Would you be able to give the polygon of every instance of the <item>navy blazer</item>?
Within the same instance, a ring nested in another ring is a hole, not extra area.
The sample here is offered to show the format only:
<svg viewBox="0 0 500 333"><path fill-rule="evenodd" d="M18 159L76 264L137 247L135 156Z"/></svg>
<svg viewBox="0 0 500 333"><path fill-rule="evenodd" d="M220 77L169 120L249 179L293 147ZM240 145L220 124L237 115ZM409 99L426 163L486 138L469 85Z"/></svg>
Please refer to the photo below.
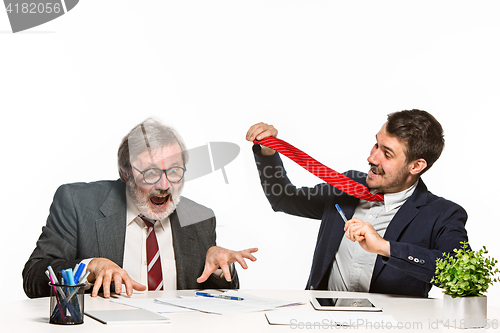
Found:
<svg viewBox="0 0 500 333"><path fill-rule="evenodd" d="M437 257L441 257L444 252L448 253L461 246L460 242L468 240L465 226L467 215L464 209L455 203L435 195L428 191L421 178L414 192L401 207L389 224L384 236L390 243L390 257L377 255L370 286L369 292L407 295L427 297L432 285L430 281L436 270L435 262ZM264 192L274 210L294 215L322 220L319 231L309 278L306 289L326 290L334 258L344 235L344 222L335 207L339 203L349 220L352 216L360 200L336 189L329 184L323 183L311 188L296 188L288 179L279 154L263 157L260 153L260 146L254 145L254 154ZM344 174L366 186L366 173L350 171Z"/></svg>

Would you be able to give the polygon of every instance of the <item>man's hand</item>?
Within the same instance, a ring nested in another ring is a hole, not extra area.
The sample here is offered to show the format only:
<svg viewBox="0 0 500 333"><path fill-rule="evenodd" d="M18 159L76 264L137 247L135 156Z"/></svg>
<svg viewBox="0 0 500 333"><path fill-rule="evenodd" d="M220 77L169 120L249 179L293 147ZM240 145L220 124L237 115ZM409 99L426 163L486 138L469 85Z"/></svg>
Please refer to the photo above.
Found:
<svg viewBox="0 0 500 333"><path fill-rule="evenodd" d="M252 126L251 126L246 135L246 139L252 142L256 139L261 140L267 137L277 137L278 131L271 125L261 122ZM274 154L275 150L261 145L261 154L265 156L269 156Z"/></svg>
<svg viewBox="0 0 500 333"><path fill-rule="evenodd" d="M87 269L90 273L87 280L94 283L94 286L92 292L92 297L96 297L101 286L103 287L104 298L110 298L110 285L113 280L114 282L116 294L120 294L122 290L122 283L125 284L127 295L131 297L133 289L140 291L145 291L147 287L130 278L128 273L111 260L104 258L94 258L89 263Z"/></svg>
<svg viewBox="0 0 500 333"><path fill-rule="evenodd" d="M364 222L356 218L354 218L346 222L344 229L346 231L345 236L352 241L357 241L363 249L367 251L372 253L376 253L390 258L390 243L386 240L381 237L373 227L370 223Z"/></svg>
<svg viewBox="0 0 500 333"><path fill-rule="evenodd" d="M207 252L206 257L206 261L204 270L201 276L197 280L198 283L201 283L207 280L211 274L221 267L227 282L231 281L231 274L228 266L232 263L237 262L240 264L243 269L247 269L248 267L244 259L248 259L252 261L258 260L251 254L259 250L256 248L252 248L240 251L234 251L230 250L220 247L216 246L212 246Z"/></svg>

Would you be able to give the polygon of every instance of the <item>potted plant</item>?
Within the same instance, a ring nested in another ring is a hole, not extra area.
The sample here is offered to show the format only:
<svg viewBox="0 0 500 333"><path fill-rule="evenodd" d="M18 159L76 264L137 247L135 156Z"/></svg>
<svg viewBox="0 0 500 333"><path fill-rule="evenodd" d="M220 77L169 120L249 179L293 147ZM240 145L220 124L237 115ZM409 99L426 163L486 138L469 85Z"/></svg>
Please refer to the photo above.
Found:
<svg viewBox="0 0 500 333"><path fill-rule="evenodd" d="M443 325L462 328L484 327L487 323L487 298L483 295L491 285L499 280L496 275L499 271L495 266L498 261L490 257L487 257L488 251L484 245L479 251L472 251L469 247L468 242L461 242L462 248L454 250L452 254L444 253L442 258L437 258L435 276L430 280L443 289L444 296L443 303Z"/></svg>

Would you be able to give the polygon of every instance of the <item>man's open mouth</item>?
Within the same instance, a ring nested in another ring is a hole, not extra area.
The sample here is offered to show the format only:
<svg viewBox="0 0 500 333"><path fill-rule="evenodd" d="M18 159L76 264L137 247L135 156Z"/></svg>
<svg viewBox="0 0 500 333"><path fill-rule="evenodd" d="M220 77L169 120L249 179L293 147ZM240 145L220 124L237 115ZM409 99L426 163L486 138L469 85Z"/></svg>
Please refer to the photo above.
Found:
<svg viewBox="0 0 500 333"><path fill-rule="evenodd" d="M168 201L170 197L170 192L169 194L152 196L150 198L150 202L154 205L159 206L163 205L168 202Z"/></svg>
<svg viewBox="0 0 500 333"><path fill-rule="evenodd" d="M384 172L377 167L378 166L372 165L371 164L370 172L375 175L382 175L383 173Z"/></svg>

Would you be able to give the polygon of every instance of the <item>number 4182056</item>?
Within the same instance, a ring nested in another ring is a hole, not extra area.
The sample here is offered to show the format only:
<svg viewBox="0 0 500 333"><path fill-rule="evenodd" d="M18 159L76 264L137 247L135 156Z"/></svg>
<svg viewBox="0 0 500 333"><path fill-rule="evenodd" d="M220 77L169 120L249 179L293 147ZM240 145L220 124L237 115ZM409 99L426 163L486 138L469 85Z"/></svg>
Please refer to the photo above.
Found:
<svg viewBox="0 0 500 333"><path fill-rule="evenodd" d="M22 13L23 14L38 14L42 13L49 14L53 13L57 14L62 11L61 4L59 3L14 3L16 4L9 3L6 8L6 10L9 14L13 12L16 14Z"/></svg>

